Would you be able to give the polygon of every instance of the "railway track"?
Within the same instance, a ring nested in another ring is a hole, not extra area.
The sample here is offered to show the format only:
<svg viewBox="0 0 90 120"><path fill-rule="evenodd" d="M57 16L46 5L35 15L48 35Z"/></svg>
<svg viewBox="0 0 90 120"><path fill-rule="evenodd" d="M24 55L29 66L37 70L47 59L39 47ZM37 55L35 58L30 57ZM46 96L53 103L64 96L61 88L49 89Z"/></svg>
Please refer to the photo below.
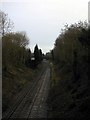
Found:
<svg viewBox="0 0 90 120"><path fill-rule="evenodd" d="M48 73L50 73L50 69L47 69L45 73L41 84L38 89L38 90L35 95L32 103L30 108L28 118L47 118L47 114L46 111L47 113L46 103L46 99L48 94L47 93L49 92L47 92L49 84L49 81L51 81L47 78L50 78L50 74Z"/></svg>
<svg viewBox="0 0 90 120"><path fill-rule="evenodd" d="M4 118L8 120L11 118L11 119L18 118L27 118L34 117L31 115L33 107L34 106L38 96L40 93L40 91L43 85L44 88L43 84L45 84L45 79L46 81L45 75L46 77L49 71L47 70L48 68L48 66L45 62L45 64L42 71L41 72L39 76L35 81L33 84L33 82L29 84L26 86L25 87L22 92L21 92L17 98L17 100L15 104L10 108L12 109L9 109L3 116L3 120Z"/></svg>

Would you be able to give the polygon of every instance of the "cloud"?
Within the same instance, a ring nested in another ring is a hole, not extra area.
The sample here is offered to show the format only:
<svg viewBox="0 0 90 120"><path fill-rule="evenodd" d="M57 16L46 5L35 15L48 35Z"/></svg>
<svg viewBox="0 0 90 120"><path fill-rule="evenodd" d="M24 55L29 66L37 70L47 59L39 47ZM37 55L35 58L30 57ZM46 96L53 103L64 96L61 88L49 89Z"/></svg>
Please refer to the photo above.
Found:
<svg viewBox="0 0 90 120"><path fill-rule="evenodd" d="M30 46L32 46L32 49L35 44L41 45L40 46L41 48L47 51L53 47L50 46L53 46L54 42L59 34L60 33L60 29L67 23L70 24L76 22L80 20L87 20L88 16L87 11L88 13L88 0L68 0L69 1L65 0L13 0L13 3L12 0L3 0L3 1L0 5L0 7L2 3L4 13L8 13L10 19L14 22L15 30L16 31L26 31L30 40Z"/></svg>

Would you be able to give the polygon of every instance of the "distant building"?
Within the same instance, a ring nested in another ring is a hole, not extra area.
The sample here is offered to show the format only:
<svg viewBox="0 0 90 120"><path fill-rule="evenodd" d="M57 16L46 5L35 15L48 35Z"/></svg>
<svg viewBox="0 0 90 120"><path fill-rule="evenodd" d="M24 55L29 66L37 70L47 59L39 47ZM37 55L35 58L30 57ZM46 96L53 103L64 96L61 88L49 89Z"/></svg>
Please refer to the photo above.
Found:
<svg viewBox="0 0 90 120"><path fill-rule="evenodd" d="M90 0L88 3L88 22L90 25Z"/></svg>
<svg viewBox="0 0 90 120"><path fill-rule="evenodd" d="M33 57L31 57L31 60L35 60L35 58Z"/></svg>

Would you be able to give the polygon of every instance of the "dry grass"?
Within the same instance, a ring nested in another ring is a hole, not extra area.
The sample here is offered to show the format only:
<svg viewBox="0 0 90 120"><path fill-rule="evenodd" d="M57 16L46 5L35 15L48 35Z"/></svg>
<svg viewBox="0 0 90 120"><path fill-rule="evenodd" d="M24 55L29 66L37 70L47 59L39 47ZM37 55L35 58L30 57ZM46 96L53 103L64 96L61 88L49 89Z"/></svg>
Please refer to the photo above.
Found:
<svg viewBox="0 0 90 120"><path fill-rule="evenodd" d="M2 91L3 105L3 112L7 110L6 109L10 107L15 101L14 100L15 98L27 83L33 81L37 74L37 70L33 70L24 66L22 67L14 67L10 66L8 69L8 71L3 71L2 84L2 89L3 93Z"/></svg>

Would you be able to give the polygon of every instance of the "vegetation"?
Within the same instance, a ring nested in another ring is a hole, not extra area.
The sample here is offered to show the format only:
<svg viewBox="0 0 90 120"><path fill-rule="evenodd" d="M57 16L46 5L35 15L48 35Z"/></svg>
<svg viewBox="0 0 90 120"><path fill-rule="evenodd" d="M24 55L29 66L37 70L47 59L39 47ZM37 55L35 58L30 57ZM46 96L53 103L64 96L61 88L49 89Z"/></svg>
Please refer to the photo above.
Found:
<svg viewBox="0 0 90 120"><path fill-rule="evenodd" d="M90 95L89 90L90 92L89 81L89 68L88 70L89 65L90 53L89 55L90 43L90 30L87 23L85 22L83 23L81 22L77 24L76 23L71 25L71 26L66 25L65 28L58 37L55 42L55 46L51 53L52 53L53 66L52 67L53 76L51 80L51 88L48 100L49 110L49 117L58 118L65 118L63 119L72 118L76 118L81 120L81 118L84 118L85 119L90 117L88 110L89 112L90 110L90 102L89 104L90 99Z"/></svg>
<svg viewBox="0 0 90 120"><path fill-rule="evenodd" d="M30 54L31 54L30 50L25 48L28 43L28 40L25 34L23 33L11 33L4 35L2 38L2 50L3 54L2 52L3 57L2 55L3 61L3 70L5 70L9 68L9 67L13 65L13 66L24 65L26 60L30 58Z"/></svg>
<svg viewBox="0 0 90 120"><path fill-rule="evenodd" d="M1 11L0 10L0 15L2 19L0 22L0 33L2 37L2 75L2 87L3 91L2 96L3 101L2 108L4 113L5 111L13 105L16 100L17 96L24 87L27 84L32 81L37 77L39 73L42 69L42 63L40 66L39 64L42 60L42 50L37 49L35 53L35 60L34 62L35 66L33 66L32 54L30 48L27 48L27 46L29 43L29 39L26 34L25 32L12 32L12 29L13 25L10 19L8 19L8 15ZM34 67L36 69L31 69ZM37 47L38 49L38 46Z"/></svg>
<svg viewBox="0 0 90 120"><path fill-rule="evenodd" d="M67 120L67 118L72 118L83 119L90 118L89 112L90 110L90 86L89 88L90 82L89 69L90 53L89 55L90 47L90 28L89 28L87 23L85 21L84 23L80 22L77 25L76 23L69 26L65 24L65 29L63 29L61 33L56 40L55 43L54 49L50 53L46 53L46 55L43 55L42 50L38 48L37 44L34 49L34 53L31 53L30 47L29 49L25 47L29 44L29 40L25 32L11 32L13 25L10 19L8 19L8 15L0 11L0 15L2 19L1 21L0 19L0 35L2 35L2 66L3 74L2 78L3 78L2 82L3 86L3 112L7 110L15 101L17 97L16 97L18 94L28 82L30 82L35 79L40 71L42 66L39 65L43 59L52 59L52 63L50 64L51 72L51 86L49 96L47 101L48 103L49 108L48 117L57 118L63 118Z"/></svg>
<svg viewBox="0 0 90 120"><path fill-rule="evenodd" d="M6 14L0 10L0 35L4 36L6 34L11 32L13 27L13 22L8 18L8 14Z"/></svg>
<svg viewBox="0 0 90 120"><path fill-rule="evenodd" d="M43 59L43 57L42 50L40 49L38 49L38 45L36 45L34 49L34 56L36 65L40 63Z"/></svg>

